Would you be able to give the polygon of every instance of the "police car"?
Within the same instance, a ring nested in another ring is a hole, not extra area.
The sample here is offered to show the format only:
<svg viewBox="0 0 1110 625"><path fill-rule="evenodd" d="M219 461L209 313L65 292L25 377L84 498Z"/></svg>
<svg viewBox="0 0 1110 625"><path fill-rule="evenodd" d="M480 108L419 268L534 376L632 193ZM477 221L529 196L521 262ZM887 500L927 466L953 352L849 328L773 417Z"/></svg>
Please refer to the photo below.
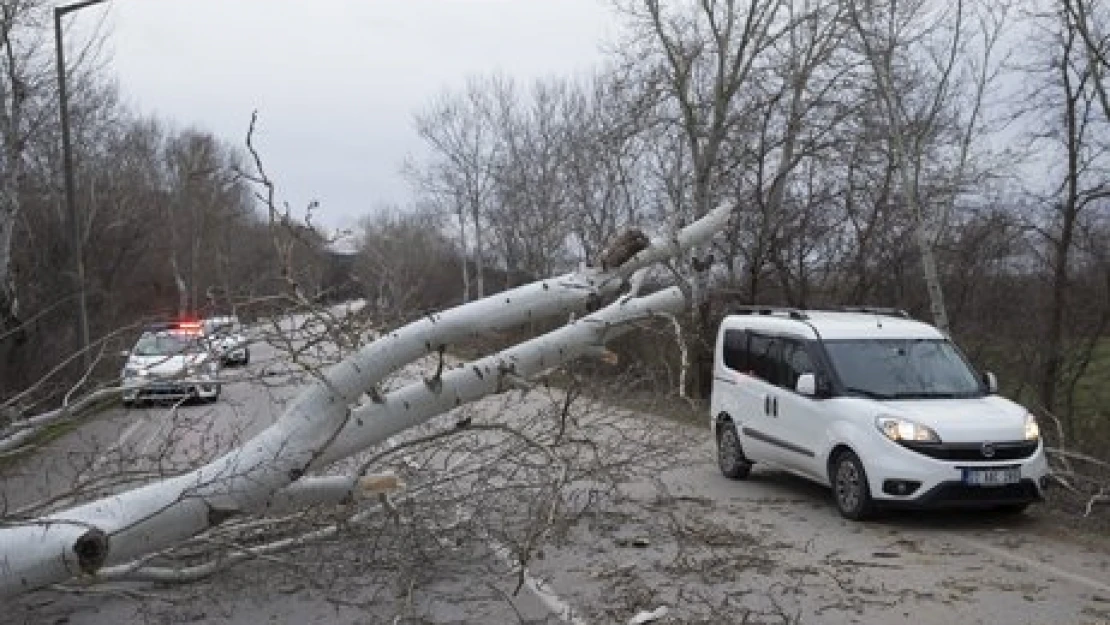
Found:
<svg viewBox="0 0 1110 625"><path fill-rule="evenodd" d="M221 393L220 373L221 361L218 354L213 351L201 324L196 321L150 325L141 335L131 350L123 352L126 362L121 372L122 400L128 406L149 400L178 400L191 399L207 401L216 401Z"/></svg>

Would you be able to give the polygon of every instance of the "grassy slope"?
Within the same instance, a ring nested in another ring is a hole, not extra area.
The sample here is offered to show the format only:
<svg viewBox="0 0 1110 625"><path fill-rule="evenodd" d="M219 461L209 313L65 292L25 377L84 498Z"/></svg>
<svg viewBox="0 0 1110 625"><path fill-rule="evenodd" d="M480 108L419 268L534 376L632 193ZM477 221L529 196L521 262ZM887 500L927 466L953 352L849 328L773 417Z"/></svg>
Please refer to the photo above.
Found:
<svg viewBox="0 0 1110 625"><path fill-rule="evenodd" d="M1091 452L1103 451L1105 457L1110 457L1110 428L1110 338L1100 341L1086 372L1077 384L1075 396L1075 414L1082 434L1097 441Z"/></svg>

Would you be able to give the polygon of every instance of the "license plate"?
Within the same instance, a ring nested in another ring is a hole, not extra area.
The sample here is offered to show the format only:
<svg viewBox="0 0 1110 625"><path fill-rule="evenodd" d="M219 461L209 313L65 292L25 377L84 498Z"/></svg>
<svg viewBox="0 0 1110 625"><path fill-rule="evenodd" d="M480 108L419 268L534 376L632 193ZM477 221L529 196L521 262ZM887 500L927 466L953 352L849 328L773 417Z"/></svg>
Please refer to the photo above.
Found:
<svg viewBox="0 0 1110 625"><path fill-rule="evenodd" d="M1020 471L1019 467L1003 467L1001 468L963 468L963 480L965 484L973 486L1001 486L1020 482Z"/></svg>

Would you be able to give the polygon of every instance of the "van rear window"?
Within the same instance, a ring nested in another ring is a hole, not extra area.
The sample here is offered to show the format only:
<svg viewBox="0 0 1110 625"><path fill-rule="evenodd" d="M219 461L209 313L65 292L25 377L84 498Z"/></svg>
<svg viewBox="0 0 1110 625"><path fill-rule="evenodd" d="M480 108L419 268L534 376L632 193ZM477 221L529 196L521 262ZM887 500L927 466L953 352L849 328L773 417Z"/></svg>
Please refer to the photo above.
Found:
<svg viewBox="0 0 1110 625"><path fill-rule="evenodd" d="M722 352L722 358L725 366L733 370L740 371L748 371L747 342L747 333L741 330L726 330L723 341Z"/></svg>
<svg viewBox="0 0 1110 625"><path fill-rule="evenodd" d="M724 365L730 369L743 373L756 376L776 385L781 377L779 345L781 341L775 338L760 335L741 330L726 330L722 347L722 358Z"/></svg>

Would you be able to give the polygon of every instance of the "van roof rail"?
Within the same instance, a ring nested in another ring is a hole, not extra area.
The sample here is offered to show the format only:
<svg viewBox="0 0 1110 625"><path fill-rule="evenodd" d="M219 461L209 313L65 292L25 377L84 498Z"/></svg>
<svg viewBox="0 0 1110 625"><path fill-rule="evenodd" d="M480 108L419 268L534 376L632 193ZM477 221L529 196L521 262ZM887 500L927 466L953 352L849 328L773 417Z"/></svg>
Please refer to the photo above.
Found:
<svg viewBox="0 0 1110 625"><path fill-rule="evenodd" d="M810 318L805 311L796 308L790 307L767 305L741 305L733 308L734 314L751 315L785 316L793 320L806 320Z"/></svg>
<svg viewBox="0 0 1110 625"><path fill-rule="evenodd" d="M836 309L843 312L852 312L897 317L909 319L912 317L904 310L891 307L855 306L845 306Z"/></svg>

